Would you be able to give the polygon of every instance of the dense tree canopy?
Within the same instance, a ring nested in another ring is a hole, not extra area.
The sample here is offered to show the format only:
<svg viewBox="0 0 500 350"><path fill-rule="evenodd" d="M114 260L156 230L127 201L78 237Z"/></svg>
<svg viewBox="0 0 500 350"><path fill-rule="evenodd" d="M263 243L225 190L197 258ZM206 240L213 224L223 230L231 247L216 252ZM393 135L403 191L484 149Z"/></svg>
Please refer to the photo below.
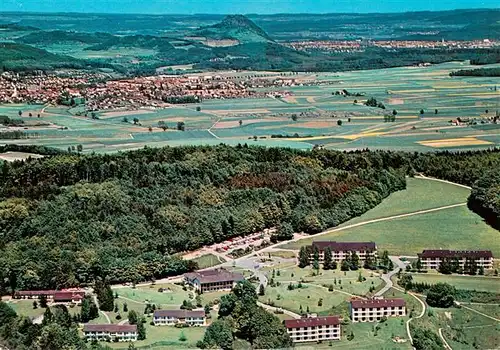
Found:
<svg viewBox="0 0 500 350"><path fill-rule="evenodd" d="M173 254L265 229L279 227L275 239L286 239L294 232L316 233L360 215L378 204L391 193L405 187L405 176L418 172L460 183L471 185L485 174L487 169L500 168L499 150L456 153L443 152L426 154L376 151L341 152L325 150L303 151L286 149L220 145L215 147L188 147L149 149L107 155L55 154L48 149L40 149L49 157L13 163L4 162L0 172L0 247L5 253L0 256L0 292L7 293L15 289L55 288L91 284L97 277L106 278L108 283L152 279L185 272L196 268L196 264L179 259ZM483 184L495 183L493 175L490 181L480 180L475 186L478 195Z"/></svg>
<svg viewBox="0 0 500 350"><path fill-rule="evenodd" d="M473 185L471 194L469 198L468 204L471 209L483 217L489 224L497 229L500 229L500 167L496 167L494 170L485 172Z"/></svg>

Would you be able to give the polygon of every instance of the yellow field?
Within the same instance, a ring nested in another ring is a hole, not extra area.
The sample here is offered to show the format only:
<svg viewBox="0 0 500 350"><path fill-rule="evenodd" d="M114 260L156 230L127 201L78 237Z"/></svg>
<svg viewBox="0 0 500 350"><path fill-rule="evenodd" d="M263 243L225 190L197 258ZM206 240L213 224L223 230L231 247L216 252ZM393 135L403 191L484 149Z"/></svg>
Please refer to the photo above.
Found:
<svg viewBox="0 0 500 350"><path fill-rule="evenodd" d="M451 147L469 146L476 145L487 145L493 143L488 141L478 139L473 137L463 137L465 138L446 139L436 140L418 141L418 143L424 146L436 148Z"/></svg>

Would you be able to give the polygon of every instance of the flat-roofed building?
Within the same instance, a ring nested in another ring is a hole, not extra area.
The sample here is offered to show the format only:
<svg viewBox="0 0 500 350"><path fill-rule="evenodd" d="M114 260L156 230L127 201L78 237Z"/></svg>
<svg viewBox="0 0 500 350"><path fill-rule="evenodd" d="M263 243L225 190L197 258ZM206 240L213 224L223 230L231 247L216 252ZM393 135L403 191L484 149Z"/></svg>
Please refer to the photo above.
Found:
<svg viewBox="0 0 500 350"><path fill-rule="evenodd" d="M332 260L339 263L346 259L346 257L351 255L354 251L358 256L360 261L364 262L367 256L369 256L375 259L377 256L377 248L375 242L347 242L325 241L314 241L312 244L312 252L316 247L319 252L319 263L323 263L324 259L324 253L327 248L330 248L332 253ZM310 260L312 264L314 257L314 253L310 253Z"/></svg>
<svg viewBox="0 0 500 350"><path fill-rule="evenodd" d="M192 326L206 326L206 316L204 311L177 310L156 310L153 315L153 321L156 326L167 325L186 324Z"/></svg>
<svg viewBox="0 0 500 350"><path fill-rule="evenodd" d="M291 320L285 320L284 323L288 333L294 343L310 342L314 342L326 340L341 340L341 331L340 320L338 316L332 316L320 317L312 316L314 317L309 317Z"/></svg>
<svg viewBox="0 0 500 350"><path fill-rule="evenodd" d="M423 252L418 255L422 264L422 269L439 269L442 261L446 259L450 261L456 260L460 268L464 269L467 265L467 261L472 261L476 264L477 268L482 267L485 269L493 269L493 256L491 250L423 250Z"/></svg>
<svg viewBox="0 0 500 350"><path fill-rule="evenodd" d="M185 282L193 286L196 290L201 292L224 291L228 291L232 289L236 283L244 280L244 276L240 273L234 273L222 268L209 270L199 271L192 273L188 273L184 274Z"/></svg>
<svg viewBox="0 0 500 350"><path fill-rule="evenodd" d="M350 314L352 322L373 322L380 321L385 316L386 318L393 317L402 317L406 315L406 303L404 299L398 298L392 299L369 299L365 300L361 299L352 299L350 302Z"/></svg>
<svg viewBox="0 0 500 350"><path fill-rule="evenodd" d="M90 341L94 339L98 341L110 341L127 342L136 341L138 336L137 331L137 325L98 324L85 324L83 330L85 338Z"/></svg>

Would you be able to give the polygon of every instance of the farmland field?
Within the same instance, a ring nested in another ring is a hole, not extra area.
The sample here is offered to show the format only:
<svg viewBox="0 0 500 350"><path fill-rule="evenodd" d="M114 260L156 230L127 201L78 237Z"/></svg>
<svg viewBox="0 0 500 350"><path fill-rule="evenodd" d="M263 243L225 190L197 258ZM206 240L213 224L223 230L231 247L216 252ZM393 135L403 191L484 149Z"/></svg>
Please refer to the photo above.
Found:
<svg viewBox="0 0 500 350"><path fill-rule="evenodd" d="M495 89L497 81L489 77L449 77L450 71L472 68L467 62L452 62L428 67L408 67L352 72L307 74L302 77L315 80L319 85L286 87L289 96L282 98L255 98L206 100L199 104L176 105L168 108L99 111L96 119L75 115L76 110L61 106L26 105L20 104L0 105L0 114L19 119L18 112L22 111L22 120L29 120L28 113L41 114L41 118L33 118L52 124L45 127L35 127L39 137L19 140L5 140L4 143L44 145L65 149L82 144L84 152L113 152L147 146L210 145L223 143L234 145L245 143L269 147L277 146L307 149L318 146L330 149L350 150L366 148L417 151L482 149L500 145L500 125L487 123L487 118L492 117L499 106L500 92ZM477 118L477 126L453 126L450 121L459 118ZM362 103L372 96L386 105L386 110L366 106ZM364 93L363 97L334 95L335 91L344 89L352 93ZM384 122L384 114L392 114L393 109L397 111L395 122ZM177 122L185 122L185 131L177 131ZM159 122L163 122L169 128L164 131L159 128ZM281 88L263 88L259 91L283 90ZM148 54L147 50L143 50L129 55ZM229 71L226 77L235 78ZM292 121L292 115L298 116L296 121Z"/></svg>

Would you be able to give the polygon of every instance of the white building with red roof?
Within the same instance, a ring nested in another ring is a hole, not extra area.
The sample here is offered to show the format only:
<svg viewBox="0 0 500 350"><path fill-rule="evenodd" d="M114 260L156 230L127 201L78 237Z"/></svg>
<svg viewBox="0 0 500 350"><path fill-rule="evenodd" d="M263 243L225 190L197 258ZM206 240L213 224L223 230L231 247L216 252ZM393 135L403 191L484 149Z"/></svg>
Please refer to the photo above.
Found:
<svg viewBox="0 0 500 350"><path fill-rule="evenodd" d="M352 322L374 322L379 321L384 317L402 317L406 315L406 304L405 300L400 298L389 299L385 299L352 299L350 302L350 314Z"/></svg>
<svg viewBox="0 0 500 350"><path fill-rule="evenodd" d="M423 252L418 255L424 269L439 269L442 261L446 259L450 261L456 260L459 266L464 269L467 261L471 261L475 263L478 268L482 267L485 269L493 269L493 256L491 250L423 250Z"/></svg>
<svg viewBox="0 0 500 350"><path fill-rule="evenodd" d="M203 310L199 311L193 310L179 310L156 310L153 315L153 321L156 326L165 325L169 325L184 324L192 326L206 326L206 316Z"/></svg>
<svg viewBox="0 0 500 350"><path fill-rule="evenodd" d="M313 316L297 319L289 320L285 320L284 323L288 333L294 343L313 342L331 340L341 340L341 322L339 316L334 316L318 317L313 315Z"/></svg>
<svg viewBox="0 0 500 350"><path fill-rule="evenodd" d="M137 331L137 326L128 324L124 325L112 324L85 324L83 330L85 338L90 341L94 339L98 341L110 341L127 342L136 341L138 336Z"/></svg>
<svg viewBox="0 0 500 350"><path fill-rule="evenodd" d="M376 260L377 254L377 247L375 242L347 242L325 241L314 241L312 244L313 251L317 248L319 252L319 263L323 263L324 259L324 253L327 248L330 248L332 255L332 260L339 263L344 260L355 252L358 256L360 261L362 262L369 256ZM311 252L310 257L311 264L314 258L314 254L315 253Z"/></svg>

